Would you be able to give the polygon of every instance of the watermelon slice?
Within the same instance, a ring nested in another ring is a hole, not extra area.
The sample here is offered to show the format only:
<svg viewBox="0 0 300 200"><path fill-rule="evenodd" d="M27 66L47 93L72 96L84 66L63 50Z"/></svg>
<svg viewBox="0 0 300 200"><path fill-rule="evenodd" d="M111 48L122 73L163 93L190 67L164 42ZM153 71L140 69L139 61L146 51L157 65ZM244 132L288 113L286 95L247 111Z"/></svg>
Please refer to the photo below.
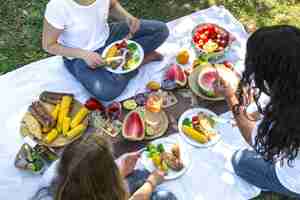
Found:
<svg viewBox="0 0 300 200"><path fill-rule="evenodd" d="M165 79L168 80L174 81L175 80L177 85L181 87L184 87L187 83L187 77L184 71L179 65L175 64L171 64L167 71L165 75Z"/></svg>
<svg viewBox="0 0 300 200"><path fill-rule="evenodd" d="M129 113L127 117L125 119L123 125L123 132L122 130L123 137L129 140L135 141L139 141L144 139L145 135L145 129L144 122L140 113L135 111L130 113Z"/></svg>
<svg viewBox="0 0 300 200"><path fill-rule="evenodd" d="M214 68L206 67L200 72L198 80L198 83L201 90L206 96L211 97L215 97L216 95L214 89L214 83L217 79L218 75L215 69Z"/></svg>
<svg viewBox="0 0 300 200"><path fill-rule="evenodd" d="M223 65L221 64L217 64L219 65L216 65L218 72L217 72L215 68L209 65L203 68L199 74L198 81L199 88L203 94L204 94L209 97L217 97L217 95L214 90L214 83L217 79L219 73L224 79L228 81L232 88L236 89L237 88L239 83L239 79L235 73L234 72Z"/></svg>

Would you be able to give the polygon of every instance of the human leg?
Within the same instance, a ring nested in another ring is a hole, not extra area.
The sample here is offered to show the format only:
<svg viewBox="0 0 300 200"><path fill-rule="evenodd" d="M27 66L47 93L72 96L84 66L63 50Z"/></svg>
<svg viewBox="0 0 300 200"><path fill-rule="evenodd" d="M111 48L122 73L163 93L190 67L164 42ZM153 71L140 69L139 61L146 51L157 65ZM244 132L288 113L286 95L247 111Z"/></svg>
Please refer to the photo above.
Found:
<svg viewBox="0 0 300 200"><path fill-rule="evenodd" d="M155 51L158 47L162 45L164 41L168 38L169 34L169 30L166 24L162 22L153 20L141 20L141 23L140 28L133 36L132 40L133 40L139 43L144 48L145 54L151 53L151 52Z"/></svg>
<svg viewBox="0 0 300 200"><path fill-rule="evenodd" d="M264 190L270 191L297 198L300 198L300 195L294 193L290 191L281 184L277 177L275 168L274 164L266 161L259 155L254 151L249 150L245 149L235 153L232 159L232 163L236 174L248 182Z"/></svg>
<svg viewBox="0 0 300 200"><path fill-rule="evenodd" d="M101 68L94 70L88 67L84 60L80 59L76 59L70 60L64 59L65 65L69 71L88 91L93 95L100 100L105 101L111 101L117 97L123 92L127 85L130 79L134 77L137 73L137 71L124 75L114 74L106 70Z"/></svg>

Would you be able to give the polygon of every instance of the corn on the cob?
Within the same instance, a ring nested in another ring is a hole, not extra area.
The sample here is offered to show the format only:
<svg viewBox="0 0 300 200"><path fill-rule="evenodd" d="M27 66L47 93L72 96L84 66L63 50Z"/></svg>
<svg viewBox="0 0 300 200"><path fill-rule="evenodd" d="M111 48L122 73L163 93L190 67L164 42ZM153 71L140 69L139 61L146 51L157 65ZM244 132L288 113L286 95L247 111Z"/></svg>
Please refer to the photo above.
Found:
<svg viewBox="0 0 300 200"><path fill-rule="evenodd" d="M69 117L65 117L63 121L62 130L63 135L66 136L67 132L69 131L71 122L71 118Z"/></svg>
<svg viewBox="0 0 300 200"><path fill-rule="evenodd" d="M58 134L57 130L55 128L51 130L47 135L44 140L46 142L44 143L50 144L51 143L57 138Z"/></svg>
<svg viewBox="0 0 300 200"><path fill-rule="evenodd" d="M185 134L196 141L202 144L204 144L208 142L209 141L207 137L205 135L190 127L183 125L182 128L183 133Z"/></svg>
<svg viewBox="0 0 300 200"><path fill-rule="evenodd" d="M81 124L72 129L66 134L67 138L71 139L81 134L86 130L87 126L83 124Z"/></svg>
<svg viewBox="0 0 300 200"><path fill-rule="evenodd" d="M57 125L59 133L60 132L62 132L59 130L62 130L63 121L65 117L67 117L70 110L71 105L72 101L72 97L70 96L63 96L62 101L60 107L60 109L58 119Z"/></svg>
<svg viewBox="0 0 300 200"><path fill-rule="evenodd" d="M88 115L89 111L86 107L83 106L77 113L73 119L72 118L71 127L72 129L79 125L85 118Z"/></svg>
<svg viewBox="0 0 300 200"><path fill-rule="evenodd" d="M60 108L60 104L57 104L51 114L54 120L56 121L57 120Z"/></svg>

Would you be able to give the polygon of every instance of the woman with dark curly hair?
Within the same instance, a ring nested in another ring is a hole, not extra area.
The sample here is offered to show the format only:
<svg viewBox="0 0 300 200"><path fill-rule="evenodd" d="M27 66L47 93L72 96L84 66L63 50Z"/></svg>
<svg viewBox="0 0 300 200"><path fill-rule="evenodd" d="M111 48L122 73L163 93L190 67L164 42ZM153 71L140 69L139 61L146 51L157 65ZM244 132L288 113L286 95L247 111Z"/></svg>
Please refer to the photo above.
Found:
<svg viewBox="0 0 300 200"><path fill-rule="evenodd" d="M247 45L247 52L245 66L245 70L242 78L238 96L225 80L221 79L221 84L216 85L216 90L223 95L224 95L229 106L233 113L241 133L245 140L252 146L254 150L241 150L236 152L232 160L236 174L244 179L248 182L264 190L279 193L299 199L300 197L300 95L300 30L294 26L283 26L263 27L250 36ZM262 116L261 122L257 123L246 114L246 108L251 103L250 99L254 99ZM266 106L262 107L259 102L260 97L264 93L271 97Z"/></svg>

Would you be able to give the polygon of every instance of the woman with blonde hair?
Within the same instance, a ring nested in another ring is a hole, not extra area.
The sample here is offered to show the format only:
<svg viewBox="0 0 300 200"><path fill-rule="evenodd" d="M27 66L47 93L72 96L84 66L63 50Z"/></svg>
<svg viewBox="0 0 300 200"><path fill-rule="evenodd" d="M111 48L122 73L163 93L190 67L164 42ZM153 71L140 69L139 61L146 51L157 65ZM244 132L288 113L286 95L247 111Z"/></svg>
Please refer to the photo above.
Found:
<svg viewBox="0 0 300 200"><path fill-rule="evenodd" d="M63 56L65 65L69 72L92 94L100 100L107 101L113 100L121 94L126 87L129 81L137 74L137 70L124 75L114 74L102 68L96 68L103 63L101 55L102 51L110 44L118 40L129 38L139 43L143 48L145 53L144 64L154 61L158 61L162 59L162 55L155 51L166 39L169 35L169 31L165 23L159 21L149 20L140 20L129 13L123 8L117 0L50 0L47 6L45 13L43 32L43 48L50 54ZM116 19L119 23L108 23L108 17Z"/></svg>
<svg viewBox="0 0 300 200"><path fill-rule="evenodd" d="M154 172L151 174L147 172L134 170L136 163L139 158L139 152L125 154L115 163L110 144L104 137L95 134L91 134L88 138L82 140L78 140L67 146L63 152L61 159L54 164L49 171L51 181L49 185L39 190L36 195L31 199L36 200L87 200L170 200L176 200L173 194L165 191L155 191L156 186L160 184L164 178L164 174L159 171ZM50 174L52 170L54 173ZM48 176L46 171L46 176Z"/></svg>

